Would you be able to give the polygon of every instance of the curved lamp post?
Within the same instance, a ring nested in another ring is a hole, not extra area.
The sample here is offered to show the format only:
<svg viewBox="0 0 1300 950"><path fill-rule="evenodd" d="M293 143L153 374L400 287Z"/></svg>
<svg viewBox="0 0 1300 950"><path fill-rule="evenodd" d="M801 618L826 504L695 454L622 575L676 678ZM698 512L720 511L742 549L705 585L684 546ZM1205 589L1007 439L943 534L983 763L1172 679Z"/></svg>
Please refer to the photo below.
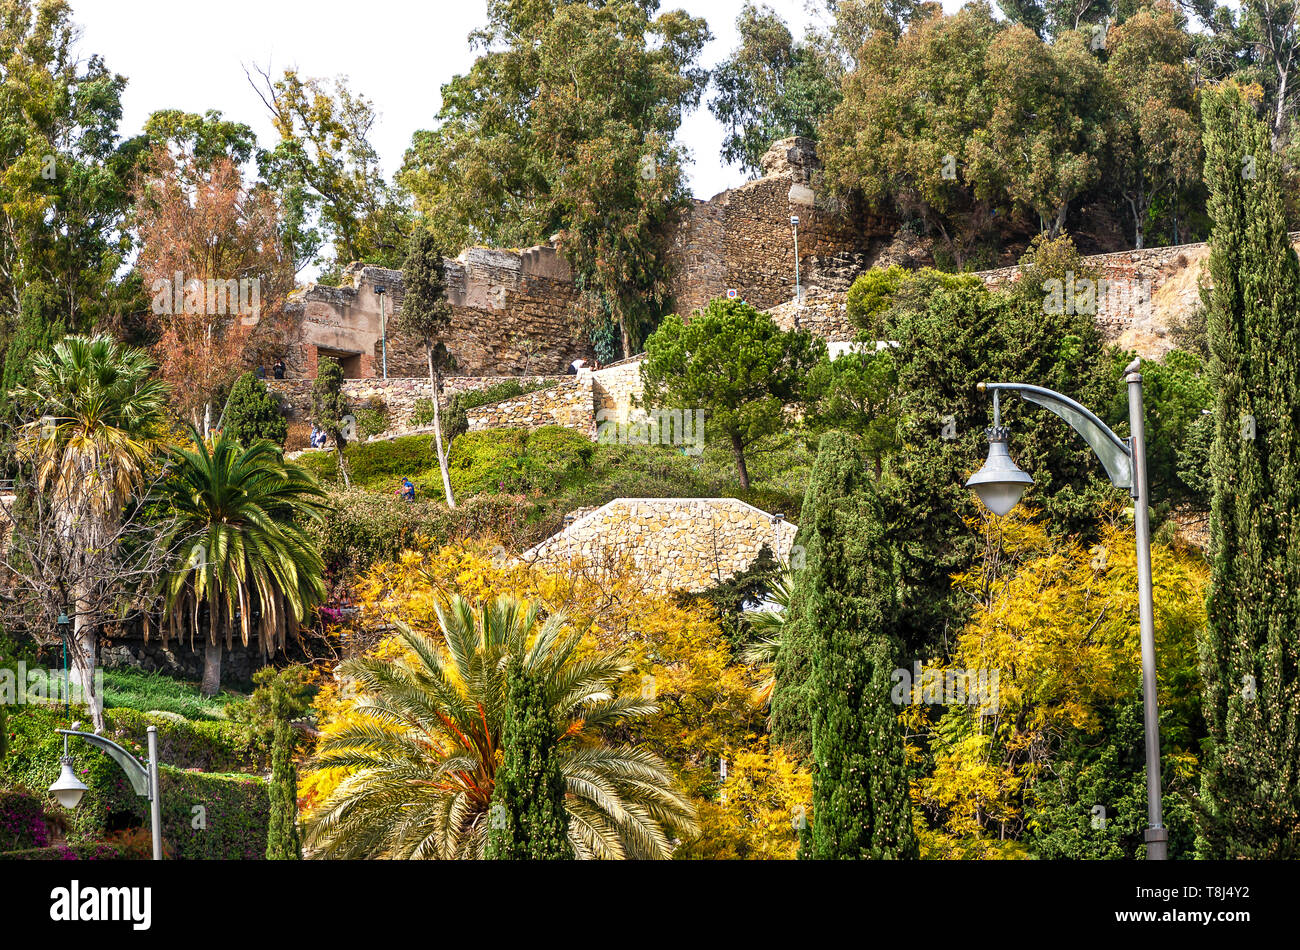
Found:
<svg viewBox="0 0 1300 950"><path fill-rule="evenodd" d="M101 736L75 730L81 723L73 723L74 729L55 731L65 736L64 755L61 760L61 775L50 788L61 806L70 810L76 808L87 788L76 776L72 768L73 762L68 750L68 737L77 736L100 748L121 766L137 795L148 798L150 802L153 860L161 860L161 817L157 753L157 731L154 725L147 728L149 759L147 765L142 763L123 747Z"/></svg>
<svg viewBox="0 0 1300 950"><path fill-rule="evenodd" d="M996 515L1009 514L1033 479L1013 462L1008 451L1009 430L1000 424L999 391L1010 391L1059 415L1091 446L1115 486L1128 489L1135 502L1135 535L1136 539L1149 827L1145 833L1149 860L1166 860L1168 835L1162 821L1160 752L1156 682L1148 489L1143 414L1143 394L1140 360L1134 360L1124 371L1128 387L1131 439L1121 440L1094 413L1068 397L1045 388L1019 383L981 383L978 390L994 392L994 420L988 434L989 452L987 463L966 482Z"/></svg>

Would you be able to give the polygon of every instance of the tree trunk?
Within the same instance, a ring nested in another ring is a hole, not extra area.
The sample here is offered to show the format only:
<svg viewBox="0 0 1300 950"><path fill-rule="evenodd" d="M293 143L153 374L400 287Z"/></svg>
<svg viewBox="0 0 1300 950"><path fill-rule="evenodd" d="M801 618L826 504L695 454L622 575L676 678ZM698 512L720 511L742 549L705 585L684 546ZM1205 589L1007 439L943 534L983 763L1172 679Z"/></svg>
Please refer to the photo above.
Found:
<svg viewBox="0 0 1300 950"><path fill-rule="evenodd" d="M731 437L732 445L736 463L737 474L742 490L748 490L750 485L744 453L744 447L739 434L733 433Z"/></svg>
<svg viewBox="0 0 1300 950"><path fill-rule="evenodd" d="M89 709L95 731L104 729L103 700L96 690L94 676L97 652L96 627L87 621L79 600L74 611L74 629L69 647L69 654L71 661L69 675L69 688L76 688Z"/></svg>
<svg viewBox="0 0 1300 950"><path fill-rule="evenodd" d="M333 434L337 456L339 473L344 483L345 489L350 489L351 485L344 454L344 449L345 437L341 431L335 431Z"/></svg>
<svg viewBox="0 0 1300 950"><path fill-rule="evenodd" d="M214 643L210 640L205 644L204 659L204 668L200 694L207 699L219 693L220 686L223 648L219 641Z"/></svg>
<svg viewBox="0 0 1300 950"><path fill-rule="evenodd" d="M432 346L426 346L431 385L434 416L434 437L436 452L445 493L446 501L449 507L454 509L456 505L450 483L448 463L442 439L439 404L440 400L440 377L435 371Z"/></svg>

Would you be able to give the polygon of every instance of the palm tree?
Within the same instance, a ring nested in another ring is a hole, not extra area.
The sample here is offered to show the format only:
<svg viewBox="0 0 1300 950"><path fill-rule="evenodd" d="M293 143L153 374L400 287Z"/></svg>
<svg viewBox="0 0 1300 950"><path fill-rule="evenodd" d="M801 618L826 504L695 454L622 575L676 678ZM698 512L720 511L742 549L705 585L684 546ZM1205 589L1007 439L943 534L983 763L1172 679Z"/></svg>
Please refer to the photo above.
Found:
<svg viewBox="0 0 1300 950"><path fill-rule="evenodd" d="M259 645L265 658L286 645L286 631L294 633L310 609L325 600L324 565L320 554L306 532L305 522L321 519L329 507L325 494L308 470L284 460L279 449L262 439L245 448L223 434L211 446L191 428L192 448L173 449L169 474L160 492L177 517L164 544L184 547L190 558L164 577L165 615L164 638L200 632L200 610L205 604L208 621L201 692L208 697L219 691L223 647L231 648L236 624L247 647L256 619Z"/></svg>
<svg viewBox="0 0 1300 950"><path fill-rule="evenodd" d="M773 609L749 612L746 616L749 627L755 638L740 651L741 662L765 668L765 676L755 690L755 698L765 706L770 703L775 687L773 668L789 618L789 611L794 579L792 569L788 563L783 563L781 573L774 578L766 598L767 602L773 605Z"/></svg>
<svg viewBox="0 0 1300 950"><path fill-rule="evenodd" d="M111 543L125 504L144 481L148 465L160 446L168 388L151 377L153 366L145 352L101 335L96 337L68 336L47 353L39 353L33 360L31 385L18 388L13 395L40 413L22 426L16 448L19 458L34 465L37 490L47 495L54 527L64 544L89 551ZM85 589L86 579L72 578L74 630L71 642L74 676L84 690L93 690L93 669L96 653L96 630L85 606L91 592ZM96 728L103 726L97 698L89 694Z"/></svg>
<svg viewBox="0 0 1300 950"><path fill-rule="evenodd" d="M363 697L355 709L359 716L319 742L314 769L349 769L349 773L307 825L307 843L325 856L345 858L483 858L505 711L507 666L513 656L541 680L557 726L559 764L565 780L569 839L578 858L665 858L672 852L666 828L693 831L692 806L674 789L668 767L654 754L628 745L610 745L601 738L601 728L657 709L637 696L617 696L614 684L630 669L621 650L574 656L583 631L564 632L568 618L557 612L538 625L538 606L503 596L477 610L457 595L447 604L438 603L436 639L398 623L398 636L410 656L397 662L368 656L343 663L342 672L354 679Z"/></svg>

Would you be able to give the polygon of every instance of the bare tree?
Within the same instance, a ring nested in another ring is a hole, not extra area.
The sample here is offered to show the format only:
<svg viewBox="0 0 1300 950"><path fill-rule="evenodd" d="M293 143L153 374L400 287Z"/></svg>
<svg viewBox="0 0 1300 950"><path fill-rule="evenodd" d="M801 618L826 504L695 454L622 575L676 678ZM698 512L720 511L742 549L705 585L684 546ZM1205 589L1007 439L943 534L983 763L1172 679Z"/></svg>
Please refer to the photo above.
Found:
<svg viewBox="0 0 1300 950"><path fill-rule="evenodd" d="M54 643L63 639L97 731L104 727L103 698L95 693L94 656L79 648L78 633L88 625L96 629L134 614L141 617L147 636L148 624L160 614L160 577L185 554L184 538L168 548L158 540L169 534L167 521L147 501L164 473L158 472L119 517L105 526L91 493L82 493L69 511L67 498L54 505L49 493L38 490L36 480L28 475L17 480L13 493L0 498L0 532L3 536L3 549L0 553L0 614L8 630L26 633L39 643ZM76 617L76 629L58 623L60 615ZM80 529L94 522L97 526L93 533Z"/></svg>

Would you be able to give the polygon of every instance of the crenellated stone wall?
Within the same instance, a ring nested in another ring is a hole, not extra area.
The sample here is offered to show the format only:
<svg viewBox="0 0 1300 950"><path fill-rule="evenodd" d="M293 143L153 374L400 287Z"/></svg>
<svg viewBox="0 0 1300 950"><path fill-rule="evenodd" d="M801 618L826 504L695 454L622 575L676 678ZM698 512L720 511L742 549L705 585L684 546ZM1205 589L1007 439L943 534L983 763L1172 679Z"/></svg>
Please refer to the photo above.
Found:
<svg viewBox="0 0 1300 950"><path fill-rule="evenodd" d="M522 555L522 561L572 569L578 561L590 569L600 570L626 563L643 575L648 586L657 591L703 591L749 568L765 546L778 559L790 559L797 529L794 524L733 498L657 499L621 498L577 519L563 530Z"/></svg>
<svg viewBox="0 0 1300 950"><path fill-rule="evenodd" d="M445 338L457 372L466 376L560 374L575 358L593 358L592 346L581 328L580 297L567 264L554 246L544 245L519 251L467 248L456 260L445 260L447 295L453 312ZM395 328L405 290L401 271L353 263L339 288L312 284L291 299L286 309L296 328L283 343L288 376L314 378L320 356L338 358L348 378L383 376L385 326L388 377L410 377L428 374L423 345Z"/></svg>

